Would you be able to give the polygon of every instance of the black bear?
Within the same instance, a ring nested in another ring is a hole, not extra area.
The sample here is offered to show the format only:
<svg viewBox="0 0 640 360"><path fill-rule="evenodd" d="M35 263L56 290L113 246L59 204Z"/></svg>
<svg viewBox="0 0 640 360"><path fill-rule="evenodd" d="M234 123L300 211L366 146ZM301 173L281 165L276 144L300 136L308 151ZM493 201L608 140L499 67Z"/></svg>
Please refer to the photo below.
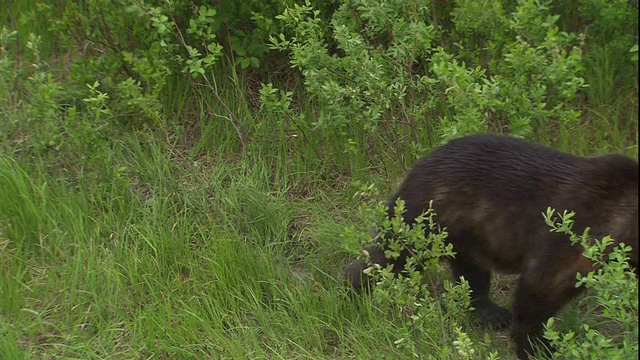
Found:
<svg viewBox="0 0 640 360"><path fill-rule="evenodd" d="M463 276L469 282L474 313L483 320L495 326L511 325L510 335L520 359L533 352L529 340L541 334L544 322L580 291L575 286L577 273L586 273L592 270L592 263L581 255L582 248L573 246L566 235L551 232L541 214L548 208L575 211L573 230L580 234L588 225L592 237L612 236L616 241L631 245L630 264L637 269L638 255L638 162L628 157L617 154L588 157L576 156L516 138L484 134L457 138L436 149L414 166L388 203L389 217L393 217L394 205L398 197L405 201L405 222L411 223L432 204L439 225L448 229L448 239L456 254L450 261L454 279ZM491 271L520 275L514 296L511 312L493 303L489 297ZM369 285L367 276L361 272L367 267L365 260L359 259L347 266L345 273L347 282L358 290ZM379 245L367 249L372 262L384 265L393 264L396 274L404 268L404 255L394 261L385 257L383 248Z"/></svg>

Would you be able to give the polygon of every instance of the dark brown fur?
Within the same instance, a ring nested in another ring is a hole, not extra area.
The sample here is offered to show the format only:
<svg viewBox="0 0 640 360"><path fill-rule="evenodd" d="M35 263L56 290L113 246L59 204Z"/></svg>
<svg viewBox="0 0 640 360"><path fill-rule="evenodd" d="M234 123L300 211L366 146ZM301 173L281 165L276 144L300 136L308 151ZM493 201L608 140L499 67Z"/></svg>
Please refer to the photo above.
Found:
<svg viewBox="0 0 640 360"><path fill-rule="evenodd" d="M608 235L633 247L629 262L637 269L638 255L638 163L632 159L618 154L589 157L576 156L522 140L502 136L474 135L455 139L437 149L414 166L396 193L388 202L390 218L397 198L402 198L406 205L405 221L410 223L427 208L431 199L440 226L446 227L449 233L447 241L453 244L456 255L450 262L454 278L464 276L470 284L475 315L495 326L505 326L511 323L511 336L520 359L531 353L529 337L538 337L543 328L543 323L580 291L575 288L575 275L579 272L584 274L592 269L592 263L582 256L580 247L572 246L567 236L551 232L541 215L549 206L559 211L568 210L576 212L573 230L580 235L587 225L593 238ZM521 274L513 299L512 313L492 302L489 297L491 271ZM346 268L347 281L358 290L368 286L368 278L361 273L367 263L357 259ZM385 265L391 262L377 246L367 249L375 263ZM393 264L396 272L404 267L403 256Z"/></svg>

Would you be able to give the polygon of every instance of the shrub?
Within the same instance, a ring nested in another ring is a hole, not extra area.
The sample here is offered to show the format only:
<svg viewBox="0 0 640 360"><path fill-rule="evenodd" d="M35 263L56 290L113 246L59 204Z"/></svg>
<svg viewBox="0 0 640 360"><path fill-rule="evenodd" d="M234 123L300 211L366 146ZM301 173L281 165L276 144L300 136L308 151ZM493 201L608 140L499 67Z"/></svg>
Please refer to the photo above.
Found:
<svg viewBox="0 0 640 360"><path fill-rule="evenodd" d="M291 65L302 72L306 90L318 106L317 118L311 124L315 132L348 145L340 148L341 154L333 153L334 158L355 156L360 148L376 154L391 153L392 157L407 164L433 145L451 137L494 129L523 137L531 137L536 126L546 127L552 121L565 128L572 128L581 113L571 106L577 92L585 84L579 74L582 68L579 36L560 31L556 24L558 16L552 16L546 2L522 1L511 13L504 12L497 0L482 8L481 17L494 19L496 28L506 31L487 31L487 25L476 21L478 5L471 1L459 1L452 14L454 26L448 33L437 21L430 1L352 1L343 3L333 16L329 34L325 32L319 13L308 4L290 7L279 17L294 34L288 38L285 34L271 37L273 48L290 53ZM328 35L333 39L337 47L331 48L325 39ZM476 34L471 43L465 40L471 32ZM472 55L477 49L480 55Z"/></svg>
<svg viewBox="0 0 640 360"><path fill-rule="evenodd" d="M445 269L440 260L454 255L452 245L444 242L447 235L446 229L440 229L433 221L435 214L431 208L416 219L413 225L406 224L403 219L405 209L403 200L399 199L395 205L395 215L390 220L386 215L388 210L381 204L375 207L369 207L364 204L361 208L362 215L377 224L376 233L387 240L386 257L395 258L405 249L411 249L411 256L407 258L405 272L397 277L391 270L374 263L364 271L367 275L372 277L376 285L373 289L371 299L376 309L392 319L397 326L394 345L417 358L424 358L425 342L431 351L436 351L434 358L459 358L468 359L477 358L477 348L461 327L462 322L470 308L468 282L454 283L443 273ZM353 228L347 228L345 234L348 247L360 248L366 243L354 241L357 233ZM367 196L374 190L372 186L363 188L356 196ZM492 353L488 358L495 358L497 353Z"/></svg>
<svg viewBox="0 0 640 360"><path fill-rule="evenodd" d="M579 330L560 331L555 318L548 319L545 336L556 347L555 356L565 359L628 359L636 357L638 353L638 284L637 277L629 267L627 255L632 249L623 243L613 247L614 241L609 235L601 239L591 239L588 228L580 236L571 230L573 213L564 212L557 217L555 211L548 209L544 219L553 231L569 235L573 244L584 247L583 255L594 262L596 269L583 276L578 273L576 287L583 286L587 288L589 295L582 300L590 310Z"/></svg>

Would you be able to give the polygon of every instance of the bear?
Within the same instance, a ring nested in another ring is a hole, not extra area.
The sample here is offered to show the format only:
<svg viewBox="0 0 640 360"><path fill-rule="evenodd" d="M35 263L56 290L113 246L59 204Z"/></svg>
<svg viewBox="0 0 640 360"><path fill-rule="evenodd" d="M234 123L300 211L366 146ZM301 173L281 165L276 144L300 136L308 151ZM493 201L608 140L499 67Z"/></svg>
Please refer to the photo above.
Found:
<svg viewBox="0 0 640 360"><path fill-rule="evenodd" d="M583 256L581 247L572 245L567 235L551 232L542 215L549 207L561 212L566 210L575 212L573 231L580 234L589 226L591 236L597 238L609 235L631 247L629 263L637 272L638 254L638 162L620 153L585 157L559 151L543 145L504 135L477 134L456 138L437 148L414 165L387 204L389 218L394 217L394 206L398 197L405 201L404 221L409 224L432 204L438 225L447 229L448 235L446 241L452 244L455 255L448 260L454 279L465 278L470 286L473 314L494 327L510 326L510 336L519 359L525 359L534 352L530 340L545 342L541 337L545 321L582 290L575 286L577 273L586 274L594 268L592 262ZM489 295L492 271L507 274L520 274L512 299L512 311L505 309L491 301ZM371 287L370 278L362 273L368 266L365 260L359 258L345 268L346 283L358 291ZM391 264L396 275L403 270L408 251L404 251L396 260L385 258L383 238L378 237L378 245L366 248L370 261L385 266Z"/></svg>

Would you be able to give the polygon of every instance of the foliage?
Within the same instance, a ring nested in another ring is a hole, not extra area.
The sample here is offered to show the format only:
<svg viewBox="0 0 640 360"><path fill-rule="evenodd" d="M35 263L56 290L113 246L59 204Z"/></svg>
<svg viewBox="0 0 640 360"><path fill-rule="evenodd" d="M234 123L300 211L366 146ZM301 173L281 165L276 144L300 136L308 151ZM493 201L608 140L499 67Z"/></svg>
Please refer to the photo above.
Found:
<svg viewBox="0 0 640 360"><path fill-rule="evenodd" d="M213 5L206 1L187 2L155 0L148 1L130 0L91 0L84 2L63 1L50 4L37 3L36 10L20 15L23 22L45 19L50 31L58 35L51 40L61 48L67 49L64 57L70 62L68 66L78 87L100 81L101 92L109 95L109 105L115 122L134 127L160 125L162 112L167 110L163 104L171 101L168 92L171 79L188 73L195 81L189 84L195 93L205 93L213 96L223 111L218 111L210 106L206 109L209 116L227 121L245 150L250 130L240 119L240 114L223 97L219 72L222 67L237 79L236 70L261 67L267 62L270 51L266 39L272 34L283 31L282 23L274 17L294 2L290 0L284 0L268 3L257 1L243 2L241 6L233 2L223 2ZM319 7L330 13L334 1L319 2Z"/></svg>
<svg viewBox="0 0 640 360"><path fill-rule="evenodd" d="M3 141L11 141L29 154L51 154L60 160L73 153L73 158L66 158L62 163L100 157L106 143L105 134L110 124L110 112L107 106L108 95L98 90L99 83L90 84L82 91L66 89L55 77L48 63L41 58L39 45L41 40L39 36L31 34L27 45L35 62L23 64L13 64L13 83L4 82L2 86L10 90L18 82L20 86L18 93L7 97L1 113L7 118L5 128L0 133ZM0 54L5 64L12 64L10 59L5 51ZM9 37L3 35L1 47L6 48Z"/></svg>
<svg viewBox="0 0 640 360"><path fill-rule="evenodd" d="M580 0L577 11L580 15L581 30L587 39L585 49L585 59L588 66L585 75L591 85L586 91L589 101L593 107L605 107L609 104L625 101L632 101L628 97L634 98L638 90L638 69L637 62L633 61L633 49L638 45L638 14L637 1L635 7L631 2L624 0L609 1L597 0Z"/></svg>
<svg viewBox="0 0 640 360"><path fill-rule="evenodd" d="M99 91L106 94L112 122L134 127L147 126L166 128L168 114L180 113L177 124L204 133L214 130L222 134L225 144L234 143L245 153L250 146L261 152L275 141L288 144L281 149L294 154L305 152L304 161L329 172L357 173L383 162L385 172L393 169L388 163L399 161L404 168L442 140L472 132L495 131L530 138L558 130L562 136L577 130L580 118L585 116L578 94L585 89L584 75L592 81L586 89L590 102L602 97L609 104L620 75L638 67L631 59L637 25L633 9L617 1L585 0L572 4L527 0L517 2L493 0L442 3L424 0L410 3L400 1L296 2L285 0L272 2L222 3L124 0L38 3L35 10L23 11L18 22L42 19L56 37L43 41L65 51L66 68L72 75L65 90L83 93L87 84L100 83ZM262 99L249 106L236 106L226 93L230 86L233 99L259 93L259 79L292 95L285 117ZM289 56L293 69L283 74L291 80L298 71L304 78L304 88L289 88L290 81L275 81L270 71L286 67L282 55ZM597 59L591 49L609 49L614 42L625 54ZM193 116L181 116L186 104L199 107L204 121L196 125ZM584 50L595 63L585 71ZM174 82L183 83L184 93L174 93ZM593 68L601 68L615 65L605 73L592 73ZM279 156L278 165L285 166L290 156ZM580 15L575 23L566 19L575 12ZM246 74L247 67L261 69Z"/></svg>
<svg viewBox="0 0 640 360"><path fill-rule="evenodd" d="M582 70L580 44L576 35L563 32L554 24L558 17L550 15L548 5L535 1L524 1L510 14L486 14L500 17L506 31L492 31L469 48L464 40L470 32L482 34L483 24L474 21L478 9L475 2L460 2L452 15L456 28L447 34L432 22L429 1L410 2L353 1L342 4L333 16L330 35L338 46L332 50L325 41L326 36L319 13L308 4L288 8L280 17L295 34L289 38L282 34L271 37L273 48L290 53L291 64L303 73L306 91L318 104L319 110L313 126L315 131L341 137L347 145L343 151L348 155L369 144L382 140L398 159L413 159L432 145L422 134L437 133L440 140L497 127L518 136L531 136L534 126L556 121L565 128L574 127L580 113L569 106L585 83L578 73ZM485 43L495 51L485 52L486 56L469 56L473 49L486 47Z"/></svg>
<svg viewBox="0 0 640 360"><path fill-rule="evenodd" d="M0 73L7 76L0 76L0 114L3 114L8 111L13 107L14 99L12 92L12 86L14 83L16 74L12 71L15 66L15 62L8 56L7 48L10 42L14 39L17 34L17 31L11 31L5 26L0 27ZM14 76L8 76L12 74Z"/></svg>
<svg viewBox="0 0 640 360"><path fill-rule="evenodd" d="M638 280L628 263L628 257L631 247L622 243L618 244L609 236L599 239L591 239L588 228L580 236L571 230L574 213L566 211L558 216L549 208L544 217L553 232L568 234L573 244L584 248L584 256L594 262L596 268L584 276L578 273L576 287L583 286L589 290L590 294L584 301L593 307L578 331L571 330L564 332L559 331L554 318L549 319L545 336L557 347L555 355L560 358L573 359L630 359L638 354Z"/></svg>
<svg viewBox="0 0 640 360"><path fill-rule="evenodd" d="M476 358L473 342L460 327L461 321L470 309L469 287L465 280L455 284L448 280L442 280L443 274L442 259L454 255L452 245L444 242L447 235L446 229L440 229L434 222L435 212L430 208L417 218L414 224L406 224L402 216L405 212L404 201L400 198L395 202L394 217L390 219L386 216L388 208L380 204L372 208L363 203L361 209L363 217L377 224L376 239L383 239L377 246L385 245L385 257L395 260L402 253L409 253L404 270L400 275L396 276L391 266L384 267L373 263L363 272L374 279L375 286L372 292L372 302L382 314L393 318L397 325L396 334L393 343L396 348L405 350L416 358L440 359L451 358L460 358L467 359ZM427 341L439 351L428 355L420 354L420 344ZM368 197L376 190L371 186L363 186L355 197ZM348 244L357 232L353 229L347 227L345 237ZM370 261L365 250L364 254L365 260ZM497 356L493 353L489 358Z"/></svg>
<svg viewBox="0 0 640 360"><path fill-rule="evenodd" d="M357 237L374 219L355 211L362 199L350 197L350 184L364 180L389 188L397 175L443 139L475 131L501 132L531 138L579 153L609 151L637 153L637 10L622 0L536 1L294 1L56 0L8 0L0 4L0 325L0 358L107 358L124 354L137 358L406 358L411 356L460 358L509 357L507 346L491 330L482 336L456 312L467 312L465 287L438 280L441 269L429 251L423 254L431 271L391 280L378 268L381 285L372 298L352 301L338 284L341 264L348 261L343 240ZM589 330L613 336L604 349L613 353L623 339L615 324L589 323ZM436 232L425 238L409 229L399 234L420 243L438 243L445 234ZM361 241L351 242L352 253L361 250Z"/></svg>
<svg viewBox="0 0 640 360"><path fill-rule="evenodd" d="M587 32L587 36L591 37L593 45L605 45L605 48L617 55L621 55L628 51L637 41L638 30L637 7L632 5L630 1L626 0L607 1L601 0L580 0L578 3L578 8L581 20L586 28Z"/></svg>

